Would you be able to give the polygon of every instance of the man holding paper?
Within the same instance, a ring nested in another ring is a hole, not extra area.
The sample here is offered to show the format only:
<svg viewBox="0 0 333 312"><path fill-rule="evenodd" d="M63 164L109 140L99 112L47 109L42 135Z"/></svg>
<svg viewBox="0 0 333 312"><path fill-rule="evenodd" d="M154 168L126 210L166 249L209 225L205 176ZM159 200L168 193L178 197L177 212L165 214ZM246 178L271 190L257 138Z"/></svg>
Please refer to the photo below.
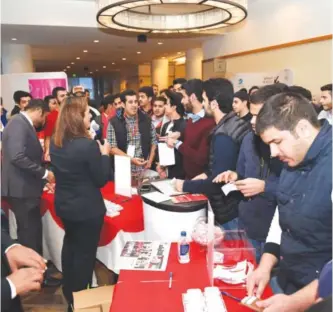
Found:
<svg viewBox="0 0 333 312"><path fill-rule="evenodd" d="M111 154L114 155L127 156L131 157L131 165L132 174L138 174L145 169L150 169L152 165L155 155L157 143L155 128L149 116L139 110L137 95L133 90L126 90L120 95L121 100L124 104L123 114L118 114L110 120L108 130L107 140L111 146Z"/></svg>

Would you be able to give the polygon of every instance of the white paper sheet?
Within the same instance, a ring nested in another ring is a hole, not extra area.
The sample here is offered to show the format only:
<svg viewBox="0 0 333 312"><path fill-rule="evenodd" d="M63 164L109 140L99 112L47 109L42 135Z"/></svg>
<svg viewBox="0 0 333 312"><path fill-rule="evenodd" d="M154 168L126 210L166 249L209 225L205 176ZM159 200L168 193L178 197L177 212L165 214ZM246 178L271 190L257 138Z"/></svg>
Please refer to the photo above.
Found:
<svg viewBox="0 0 333 312"><path fill-rule="evenodd" d="M158 143L159 162L161 166L168 166L175 165L175 153L174 148L172 148L168 147L166 143Z"/></svg>
<svg viewBox="0 0 333 312"><path fill-rule="evenodd" d="M115 155L114 160L115 158L115 194L124 196L128 197L132 197L131 176L131 161L130 157L124 156Z"/></svg>
<svg viewBox="0 0 333 312"><path fill-rule="evenodd" d="M186 194L185 192L180 192L176 191L175 186L175 182L174 180L166 179L165 180L153 182L150 184L152 185L164 194L168 196L172 196Z"/></svg>
<svg viewBox="0 0 333 312"><path fill-rule="evenodd" d="M160 192L149 192L151 193L142 194L141 196L150 200L156 203L160 203L166 201L171 200L171 197L168 196Z"/></svg>
<svg viewBox="0 0 333 312"><path fill-rule="evenodd" d="M235 184L231 183L228 183L221 187L221 189L226 196L231 192L234 191L238 191L238 190Z"/></svg>

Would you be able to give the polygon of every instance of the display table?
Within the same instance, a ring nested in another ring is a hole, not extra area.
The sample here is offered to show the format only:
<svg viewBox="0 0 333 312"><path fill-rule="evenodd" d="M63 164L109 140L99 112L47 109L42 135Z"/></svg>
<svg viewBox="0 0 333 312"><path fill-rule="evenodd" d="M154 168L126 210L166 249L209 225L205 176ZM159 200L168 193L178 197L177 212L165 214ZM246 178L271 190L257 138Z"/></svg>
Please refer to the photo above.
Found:
<svg viewBox="0 0 333 312"><path fill-rule="evenodd" d="M188 234L192 233L195 225L198 218L206 216L207 201L203 201L186 203L174 204L171 200L160 203L156 203L146 198L142 197L143 202L145 234L146 240L156 240L169 242L173 242L179 239L181 231L187 231ZM155 191L154 187L151 185L151 190L147 193ZM144 192L140 193L144 195Z"/></svg>
<svg viewBox="0 0 333 312"><path fill-rule="evenodd" d="M207 270L206 253L204 249L195 243L191 243L191 262L187 264L180 264L177 259L177 246L174 242L171 247L169 259L167 268L165 272L139 271L120 271L119 280L116 286L111 307L110 312L145 312L149 311L158 312L183 312L182 294L191 288L199 288L202 290L206 287L210 286ZM223 296L228 311L246 312L251 311L247 308L242 306L237 302L229 297ZM239 298L244 298L246 295L246 289L234 290L227 289L226 291ZM169 272L173 272L173 281L171 290L168 288L169 280ZM266 298L272 295L271 289L267 288L264 293L263 297ZM130 301L128 299L130 293Z"/></svg>
<svg viewBox="0 0 333 312"><path fill-rule="evenodd" d="M114 183L110 182L105 187L101 189L103 198L117 204L121 205L123 209L120 213L120 215L113 218L105 216L96 257L100 261L109 269L118 273L116 269L120 254L127 240L144 240L144 234L143 210L141 196L135 195L131 198L115 195L114 190ZM63 242L64 232L63 225L60 218L56 215L54 203L54 194L44 192L41 199L41 212L43 228L43 256L48 260L52 261L58 270L62 271L61 262L61 253ZM4 201L2 201L2 207L4 207L11 220L14 215ZM15 237L13 229L11 225L11 235ZM13 220L10 225L14 224Z"/></svg>

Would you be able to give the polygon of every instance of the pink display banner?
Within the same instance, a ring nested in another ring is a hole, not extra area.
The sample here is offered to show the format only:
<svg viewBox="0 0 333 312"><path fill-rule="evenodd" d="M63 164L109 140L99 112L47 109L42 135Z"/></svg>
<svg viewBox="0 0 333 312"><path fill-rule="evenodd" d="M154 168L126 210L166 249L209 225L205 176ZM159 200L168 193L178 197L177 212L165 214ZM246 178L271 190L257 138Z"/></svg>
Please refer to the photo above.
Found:
<svg viewBox="0 0 333 312"><path fill-rule="evenodd" d="M44 97L52 94L52 90L56 87L62 87L67 88L67 79L63 78L46 78L44 79L30 79L28 80L30 93L31 93L32 97L36 99L36 98L43 99Z"/></svg>

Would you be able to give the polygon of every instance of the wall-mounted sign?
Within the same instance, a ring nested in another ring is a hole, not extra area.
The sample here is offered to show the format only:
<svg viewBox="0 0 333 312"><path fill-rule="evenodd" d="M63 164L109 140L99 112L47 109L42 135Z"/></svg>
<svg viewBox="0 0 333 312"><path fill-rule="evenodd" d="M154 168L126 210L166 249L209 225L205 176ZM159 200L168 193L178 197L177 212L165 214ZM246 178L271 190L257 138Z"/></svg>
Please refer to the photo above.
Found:
<svg viewBox="0 0 333 312"><path fill-rule="evenodd" d="M214 73L225 73L226 71L226 61L225 59L215 58L214 61Z"/></svg>

